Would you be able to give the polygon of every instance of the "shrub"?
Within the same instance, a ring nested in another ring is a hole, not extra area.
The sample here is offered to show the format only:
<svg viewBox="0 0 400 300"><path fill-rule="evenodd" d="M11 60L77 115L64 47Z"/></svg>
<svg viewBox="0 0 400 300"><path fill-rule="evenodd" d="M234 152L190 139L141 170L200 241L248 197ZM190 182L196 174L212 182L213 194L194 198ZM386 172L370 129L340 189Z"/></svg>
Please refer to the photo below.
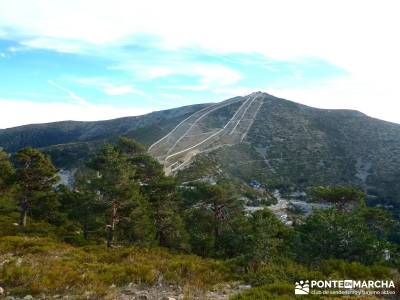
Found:
<svg viewBox="0 0 400 300"><path fill-rule="evenodd" d="M50 238L40 238L14 236L0 238L0 263L0 285L16 295L30 294L34 295L42 293L49 295L57 293L64 293L81 295L87 291L96 297L102 297L109 289L109 285L123 286L131 282L141 284L150 285L160 280L173 284L178 284L182 286L193 286L204 289L220 282L230 280L233 276L227 263L208 259L204 259L191 255L178 255L161 248L131 247L115 248L109 249L104 246L99 246L92 245L79 248L59 242Z"/></svg>

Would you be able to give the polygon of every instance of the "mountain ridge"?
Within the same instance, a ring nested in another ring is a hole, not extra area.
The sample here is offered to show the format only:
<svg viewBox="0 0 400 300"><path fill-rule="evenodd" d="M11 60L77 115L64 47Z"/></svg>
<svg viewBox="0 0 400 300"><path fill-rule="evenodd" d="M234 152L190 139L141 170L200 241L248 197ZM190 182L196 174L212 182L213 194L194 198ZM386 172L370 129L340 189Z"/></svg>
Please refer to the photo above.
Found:
<svg viewBox="0 0 400 300"><path fill-rule="evenodd" d="M185 114L189 114L209 104L198 104L160 111L152 112L144 115L96 121L61 121L48 123L30 124L13 127L5 129L0 129L0 145L6 150L12 152L27 146L38 147L43 147L80 141L90 141L108 137L112 135L120 135L125 134L129 131L142 127L151 123L156 124L161 121L169 121L173 123L175 118ZM19 134L29 132L47 135L54 133L59 134L65 134L61 138L52 136L45 141L41 140L35 141L30 137L24 141L24 136L19 136ZM106 126L112 128L112 130L107 130Z"/></svg>
<svg viewBox="0 0 400 300"><path fill-rule="evenodd" d="M59 167L69 167L78 161L82 162L86 154L94 151L103 143L116 135L127 135L148 146L151 154L163 163L167 172L183 180L193 180L212 177L216 180L238 180L246 184L255 179L263 183L271 189L278 188L291 192L317 185L354 185L381 199L397 199L400 194L400 185L397 180L400 176L400 126L400 125L370 117L356 110L315 108L260 92L241 97L235 97L221 102L195 105L133 117L128 117L105 121L93 122L79 122L78 129L70 128L71 122L62 122L38 125L32 125L0 130L0 146L11 153L27 145L42 148L52 155Z"/></svg>

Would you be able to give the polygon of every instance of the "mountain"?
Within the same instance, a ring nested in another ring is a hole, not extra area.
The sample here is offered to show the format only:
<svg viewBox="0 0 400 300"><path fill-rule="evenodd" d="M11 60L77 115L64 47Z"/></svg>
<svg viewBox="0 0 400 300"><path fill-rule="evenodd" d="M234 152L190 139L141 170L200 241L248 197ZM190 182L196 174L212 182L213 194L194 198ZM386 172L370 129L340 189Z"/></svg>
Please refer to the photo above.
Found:
<svg viewBox="0 0 400 300"><path fill-rule="evenodd" d="M200 104L173 109L155 112L141 116L120 118L111 120L90 122L67 121L41 124L26 125L7 129L0 130L0 146L6 150L12 152L27 146L38 147L38 148L61 144L96 141L101 140L120 135L133 135L142 136L141 129L146 128L147 132L145 137L142 138L145 142L147 138L156 139L172 129L177 122L200 109L201 109L211 104Z"/></svg>
<svg viewBox="0 0 400 300"><path fill-rule="evenodd" d="M151 146L149 152L163 162L167 171L186 179L194 179L205 176L229 178L239 178L247 182L255 179L271 187L293 192L301 191L312 185L342 184L351 184L366 189L370 195L385 197L400 197L400 184L396 178L400 178L400 125L371 118L357 111L347 110L331 110L317 109L282 99L263 93L254 93L246 97L239 97L202 109L180 124L165 137Z"/></svg>
<svg viewBox="0 0 400 300"><path fill-rule="evenodd" d="M335 110L317 109L279 98L265 93L257 92L244 97L237 97L215 104L194 105L165 111L156 112L142 116L95 122L63 122L23 126L0 131L0 146L11 152L26 146L40 147L52 154L59 167L71 166L80 161L103 142L117 135L126 135L134 138L148 146L150 153L164 164L166 172L174 175L184 181L202 178L235 180L246 184L255 180L264 184L271 189L277 189L290 193L300 192L311 186L334 184L352 184L365 189L371 197L379 197L381 202L400 198L400 125L372 118L354 110Z"/></svg>

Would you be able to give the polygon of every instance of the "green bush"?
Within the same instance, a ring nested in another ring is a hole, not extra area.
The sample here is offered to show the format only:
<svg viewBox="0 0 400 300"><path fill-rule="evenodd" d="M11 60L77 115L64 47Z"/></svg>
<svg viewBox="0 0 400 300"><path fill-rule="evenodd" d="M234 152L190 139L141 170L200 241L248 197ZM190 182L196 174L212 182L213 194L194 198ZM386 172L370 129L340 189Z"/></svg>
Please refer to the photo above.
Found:
<svg viewBox="0 0 400 300"><path fill-rule="evenodd" d="M109 249L104 246L99 246L92 245L79 248L48 238L11 236L0 238L0 258L4 262L0 269L0 286L17 295L30 294L34 295L42 293L49 295L59 293L65 293L78 295L89 292L96 297L102 297L109 289L109 285L123 286L131 282L141 284L151 285L161 279L168 283L205 289L221 282L231 280L233 276L226 262L204 259L191 255L176 255L163 248L127 247Z"/></svg>
<svg viewBox="0 0 400 300"><path fill-rule="evenodd" d="M304 266L290 260L283 260L278 262L270 262L262 264L255 270L250 271L244 276L245 280L253 286L259 286L267 284L272 284L278 282L284 282L293 284L296 280L307 279L322 278L322 274L316 270L312 270L308 269Z"/></svg>
<svg viewBox="0 0 400 300"><path fill-rule="evenodd" d="M356 262L348 263L342 260L331 259L320 262L319 269L324 276L334 279L341 279L345 278L352 279L392 279L393 275L391 269L387 267L379 265L366 266Z"/></svg>

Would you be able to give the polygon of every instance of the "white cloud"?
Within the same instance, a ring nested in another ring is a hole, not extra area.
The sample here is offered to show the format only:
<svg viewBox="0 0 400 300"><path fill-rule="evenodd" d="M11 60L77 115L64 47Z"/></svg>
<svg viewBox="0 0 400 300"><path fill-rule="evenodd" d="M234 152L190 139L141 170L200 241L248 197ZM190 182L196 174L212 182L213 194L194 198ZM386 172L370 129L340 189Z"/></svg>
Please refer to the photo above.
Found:
<svg viewBox="0 0 400 300"><path fill-rule="evenodd" d="M29 49L27 47L21 46L16 47L14 46L10 46L12 47L8 47L7 50L7 51L11 53L15 53Z"/></svg>
<svg viewBox="0 0 400 300"><path fill-rule="evenodd" d="M104 91L107 95L112 96L116 96L130 94L144 95L144 93L130 85L121 85L119 86L108 86L104 87Z"/></svg>
<svg viewBox="0 0 400 300"><path fill-rule="evenodd" d="M396 86L391 86L392 82L388 81L387 85L377 84L375 82L361 79L351 78L341 78L332 80L321 85L313 87L312 89L298 88L271 88L266 91L276 96L305 104L311 106L321 108L330 108L335 109L344 108L358 110L370 116L382 119L400 124L400 103L399 98L385 97L388 94L396 95Z"/></svg>
<svg viewBox="0 0 400 300"><path fill-rule="evenodd" d="M305 55L318 55L334 57L348 63L352 62L348 54L372 53L376 49L385 49L388 44L392 44L400 21L397 17L398 1L383 0L379 1L362 0L325 2L317 0L298 1L294 0L269 1L261 0L233 1L224 0L218 1L206 0L202 1L174 0L167 1L91 0L82 1L78 0L63 1L45 0L38 1L20 0L2 0L2 9L0 13L0 25L5 28L11 28L24 34L41 37L80 41L93 44L105 44L115 42L123 42L134 34L141 33L155 34L163 38L166 45L172 47L196 45L209 49L224 51L253 51L265 53L270 56L287 58Z"/></svg>
<svg viewBox="0 0 400 300"><path fill-rule="evenodd" d="M58 84L51 80L46 81L52 86L64 92L73 100L82 105L88 105L88 102L84 99L81 97L77 95L72 91Z"/></svg>
<svg viewBox="0 0 400 300"><path fill-rule="evenodd" d="M225 86L232 85L240 81L242 76L239 72L224 66L220 65L214 65L201 64L197 65L191 66L185 71L190 74L198 74L201 78L200 82L203 84L211 87L216 86Z"/></svg>
<svg viewBox="0 0 400 300"><path fill-rule="evenodd" d="M174 70L172 68L168 67L152 67L148 68L144 68L146 69L141 68L142 73L144 71L146 76L150 78L148 79L154 79L163 77L168 76L174 74Z"/></svg>
<svg viewBox="0 0 400 300"><path fill-rule="evenodd" d="M34 1L24 0L2 0L0 14L0 37L8 38L15 33L28 42L38 38L42 40L41 46L37 41L36 46L60 48L55 41L73 41L77 43L96 45L124 44L135 34L150 34L160 37L164 46L173 49L184 47L195 47L222 53L231 52L257 52L272 58L287 59L298 59L302 57L313 57L320 58L345 69L349 75L340 81L333 81L331 85L315 87L305 89L277 90L292 96L293 99L312 98L321 106L343 105L365 111L371 111L374 116L391 120L400 98L398 71L400 67L400 43L397 37L400 24L398 14L400 3L396 0L340 0L332 1L310 0L285 0L277 1L257 0L235 1L222 0L218 1L206 0L202 1L174 0L167 1L91 0L82 1L76 0L65 1L47 0ZM231 76L227 73L220 73L216 78L204 76L207 85ZM170 75L168 68L153 70L153 77ZM51 41L51 45L46 45L43 41ZM227 79L229 83L235 80Z"/></svg>
<svg viewBox="0 0 400 300"><path fill-rule="evenodd" d="M9 99L0 99L1 114L0 123L0 128L6 128L16 126L23 124L30 124L50 122L66 120L92 121L109 119L121 117L141 115L151 111L154 109L147 109L131 107L118 107L107 105L99 105L89 104L85 105L78 103L40 103L28 101ZM18 119L14 117L18 115Z"/></svg>
<svg viewBox="0 0 400 300"><path fill-rule="evenodd" d="M133 64L126 63L112 67L114 69L118 69L132 72L134 76L149 80L172 75L178 75L198 77L199 84L195 85L177 85L165 87L166 88L181 90L186 90L197 91L208 90L212 91L216 88L219 88L234 85L242 79L242 75L237 71L223 65L206 63L182 62L174 65L170 64L160 65L149 65L133 63Z"/></svg>
<svg viewBox="0 0 400 300"><path fill-rule="evenodd" d="M85 48L82 42L80 42L66 41L54 38L35 38L37 39L33 39L22 41L20 44L26 47L53 50L64 53L77 53L82 52Z"/></svg>
<svg viewBox="0 0 400 300"><path fill-rule="evenodd" d="M91 77L87 78L72 79L72 81L76 82L83 85L90 86L100 89L103 93L109 96L117 96L133 94L134 95L144 96L147 97L143 91L137 88L132 85L126 84L117 84L113 83L111 79L104 78L100 77Z"/></svg>
<svg viewBox="0 0 400 300"><path fill-rule="evenodd" d="M174 85L170 86L165 86L161 88L168 89L185 91L194 91L192 92L200 91L204 91L209 89L210 88L206 85Z"/></svg>

